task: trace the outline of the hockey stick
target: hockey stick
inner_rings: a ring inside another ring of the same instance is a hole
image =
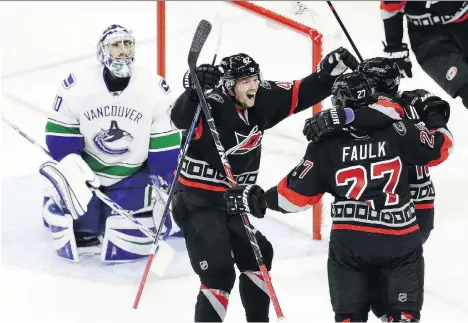
[[[284,317],[270,278],[269,274],[263,259],[261,252],[254,234],[254,229],[249,220],[247,213],[243,213],[242,218],[248,237],[264,280],[266,284],[270,298],[273,304],[278,319],[283,319]],[[222,162],[226,175],[231,187],[237,187],[237,184],[232,174],[231,168],[214,122],[207,102],[205,98],[199,81],[197,77],[194,77],[193,79],[201,105],[211,132],[214,141]],[[199,37],[195,36],[191,45],[188,57],[188,63],[191,75],[196,76],[196,64],[205,40],[200,35]],[[209,34],[212,25],[206,20],[201,20],[196,34]]]
[[[363,60],[363,58],[354,43],[346,28],[342,22],[331,1],[327,1],[327,3],[329,7],[346,36],[351,45],[352,46],[360,61],[361,63]]]
[[[48,150],[47,150],[38,143],[28,135],[20,129],[18,127],[7,120],[5,119],[3,114],[3,112],[1,116],[2,122],[3,122],[9,126],[18,133],[25,139],[31,143],[32,144],[39,148],[46,154],[49,156],[51,156]]]
[[[167,217],[169,208],[174,190],[175,185],[179,176],[182,166],[182,160],[185,155],[187,151],[197,123],[201,111],[200,104],[197,108],[192,124],[187,136],[186,141],[183,148],[181,153],[181,157],[176,170],[176,173],[172,182],[169,189],[168,197],[163,213],[158,230],[154,238],[152,246],[139,286],[134,302],[133,307],[135,309],[137,309],[150,269],[151,269],[153,260],[156,254],[161,248],[160,244],[162,241],[158,238],[161,236],[162,226],[165,222]]]
[[[96,196],[118,214],[126,218],[134,223],[138,228],[142,232],[148,236],[148,237],[153,238],[156,236],[155,233],[140,223],[137,219],[133,217],[132,212],[124,209],[119,205],[108,197],[98,189],[90,188],[96,195]],[[50,152],[28,135],[16,126],[4,118],[3,113],[1,117],[3,122],[9,126],[32,144],[39,148],[46,154],[51,157]]]
[[[155,256],[159,249],[159,237],[161,233],[162,224],[165,222],[173,194],[175,185],[180,174],[183,159],[186,154],[193,136],[201,111],[201,105],[199,104],[197,108],[183,148],[182,149],[179,161],[174,178],[170,186],[168,197],[158,231],[149,256],[147,262],[139,287],[137,294],[134,301],[133,308],[137,309],[149,272],[152,267],[151,265]],[[193,37],[203,40],[202,47],[208,37],[210,30],[206,33],[200,34],[198,27]],[[212,64],[213,65],[215,64],[221,41],[221,30],[220,32]],[[197,79],[196,72],[191,70],[190,72],[193,79]]]

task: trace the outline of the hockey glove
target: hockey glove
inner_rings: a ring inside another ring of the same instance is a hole
[[[202,88],[204,91],[209,90],[215,88],[219,84],[222,73],[219,66],[215,66],[210,64],[203,64],[198,66],[196,70],[196,75],[200,83]],[[191,76],[190,71],[187,71],[183,78],[183,85],[185,89],[195,89],[194,83]]]
[[[242,185],[235,188],[228,189],[224,196],[225,201],[227,205],[227,215],[236,215],[245,212],[254,216],[258,218],[263,218],[266,210],[266,204],[264,196],[265,194],[264,190],[258,185]]]
[[[343,128],[354,120],[354,111],[349,108],[342,109],[333,107],[331,108],[320,112],[316,114],[311,118],[306,119],[306,121],[304,125],[303,132],[308,141],[312,141],[314,143],[321,141],[325,137],[333,134],[343,130]]]
[[[320,78],[329,78],[330,76],[334,77],[342,74],[349,68],[353,70],[356,70],[359,64],[355,57],[346,49],[341,47],[326,55],[321,61],[317,67],[317,72]]]
[[[395,46],[395,45],[390,46],[384,43],[384,49],[385,57],[390,59],[394,61],[398,66],[400,70],[401,77],[405,77],[412,78],[412,64],[409,57],[409,50],[407,44],[403,43]]]
[[[435,113],[441,115],[445,123],[447,123],[449,119],[450,115],[450,107],[449,103],[427,91],[422,89],[418,89],[416,90],[403,92],[400,99],[403,104],[408,105],[412,105],[415,109],[422,121],[427,122],[431,114]],[[430,117],[433,119],[434,115]]]

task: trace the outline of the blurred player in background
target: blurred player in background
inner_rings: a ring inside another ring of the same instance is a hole
[[[388,57],[397,63],[404,77],[412,77],[412,67],[407,44],[403,43],[403,17],[406,17],[410,44],[414,54],[422,69],[452,97],[460,97],[468,109],[468,1],[381,1],[381,12],[384,25],[386,41],[384,51]]]
[[[44,222],[51,230],[56,252],[61,258],[77,263],[82,255],[100,254],[101,261],[108,263],[128,262],[147,256],[153,240],[142,233],[126,218],[113,214],[111,209],[93,195],[90,187],[98,188],[111,199],[124,208],[133,212],[138,221],[149,228],[156,229],[167,197],[165,190],[172,180],[180,148],[180,132],[171,127],[168,111],[171,103],[169,86],[163,78],[147,68],[134,66],[135,40],[130,29],[114,24],[105,29],[97,44],[97,57],[100,64],[70,73],[61,83],[46,126],[46,143],[54,161],[43,164],[40,171],[55,187],[46,195],[43,212]],[[166,225],[165,237],[177,230],[169,216]],[[153,219],[153,208],[159,212]]]

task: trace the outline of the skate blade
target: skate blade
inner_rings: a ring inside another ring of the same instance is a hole
[[[166,242],[161,240],[158,244],[158,249],[152,262],[150,269],[151,272],[155,273],[158,277],[163,277],[173,258],[175,253],[172,247]]]

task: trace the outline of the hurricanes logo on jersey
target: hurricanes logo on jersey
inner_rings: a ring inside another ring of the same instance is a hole
[[[124,130],[120,129],[116,121],[112,119],[110,127],[108,130],[102,130],[93,136],[93,141],[99,150],[111,155],[119,155],[124,154],[130,151],[126,143],[122,146],[122,142],[131,142],[134,138],[131,134]]]
[[[258,131],[258,126],[255,126],[249,134],[250,135],[243,135],[239,133],[235,132],[236,139],[238,144],[232,148],[228,152],[228,154],[236,155],[245,154],[255,149],[261,145],[263,134],[262,132]]]

